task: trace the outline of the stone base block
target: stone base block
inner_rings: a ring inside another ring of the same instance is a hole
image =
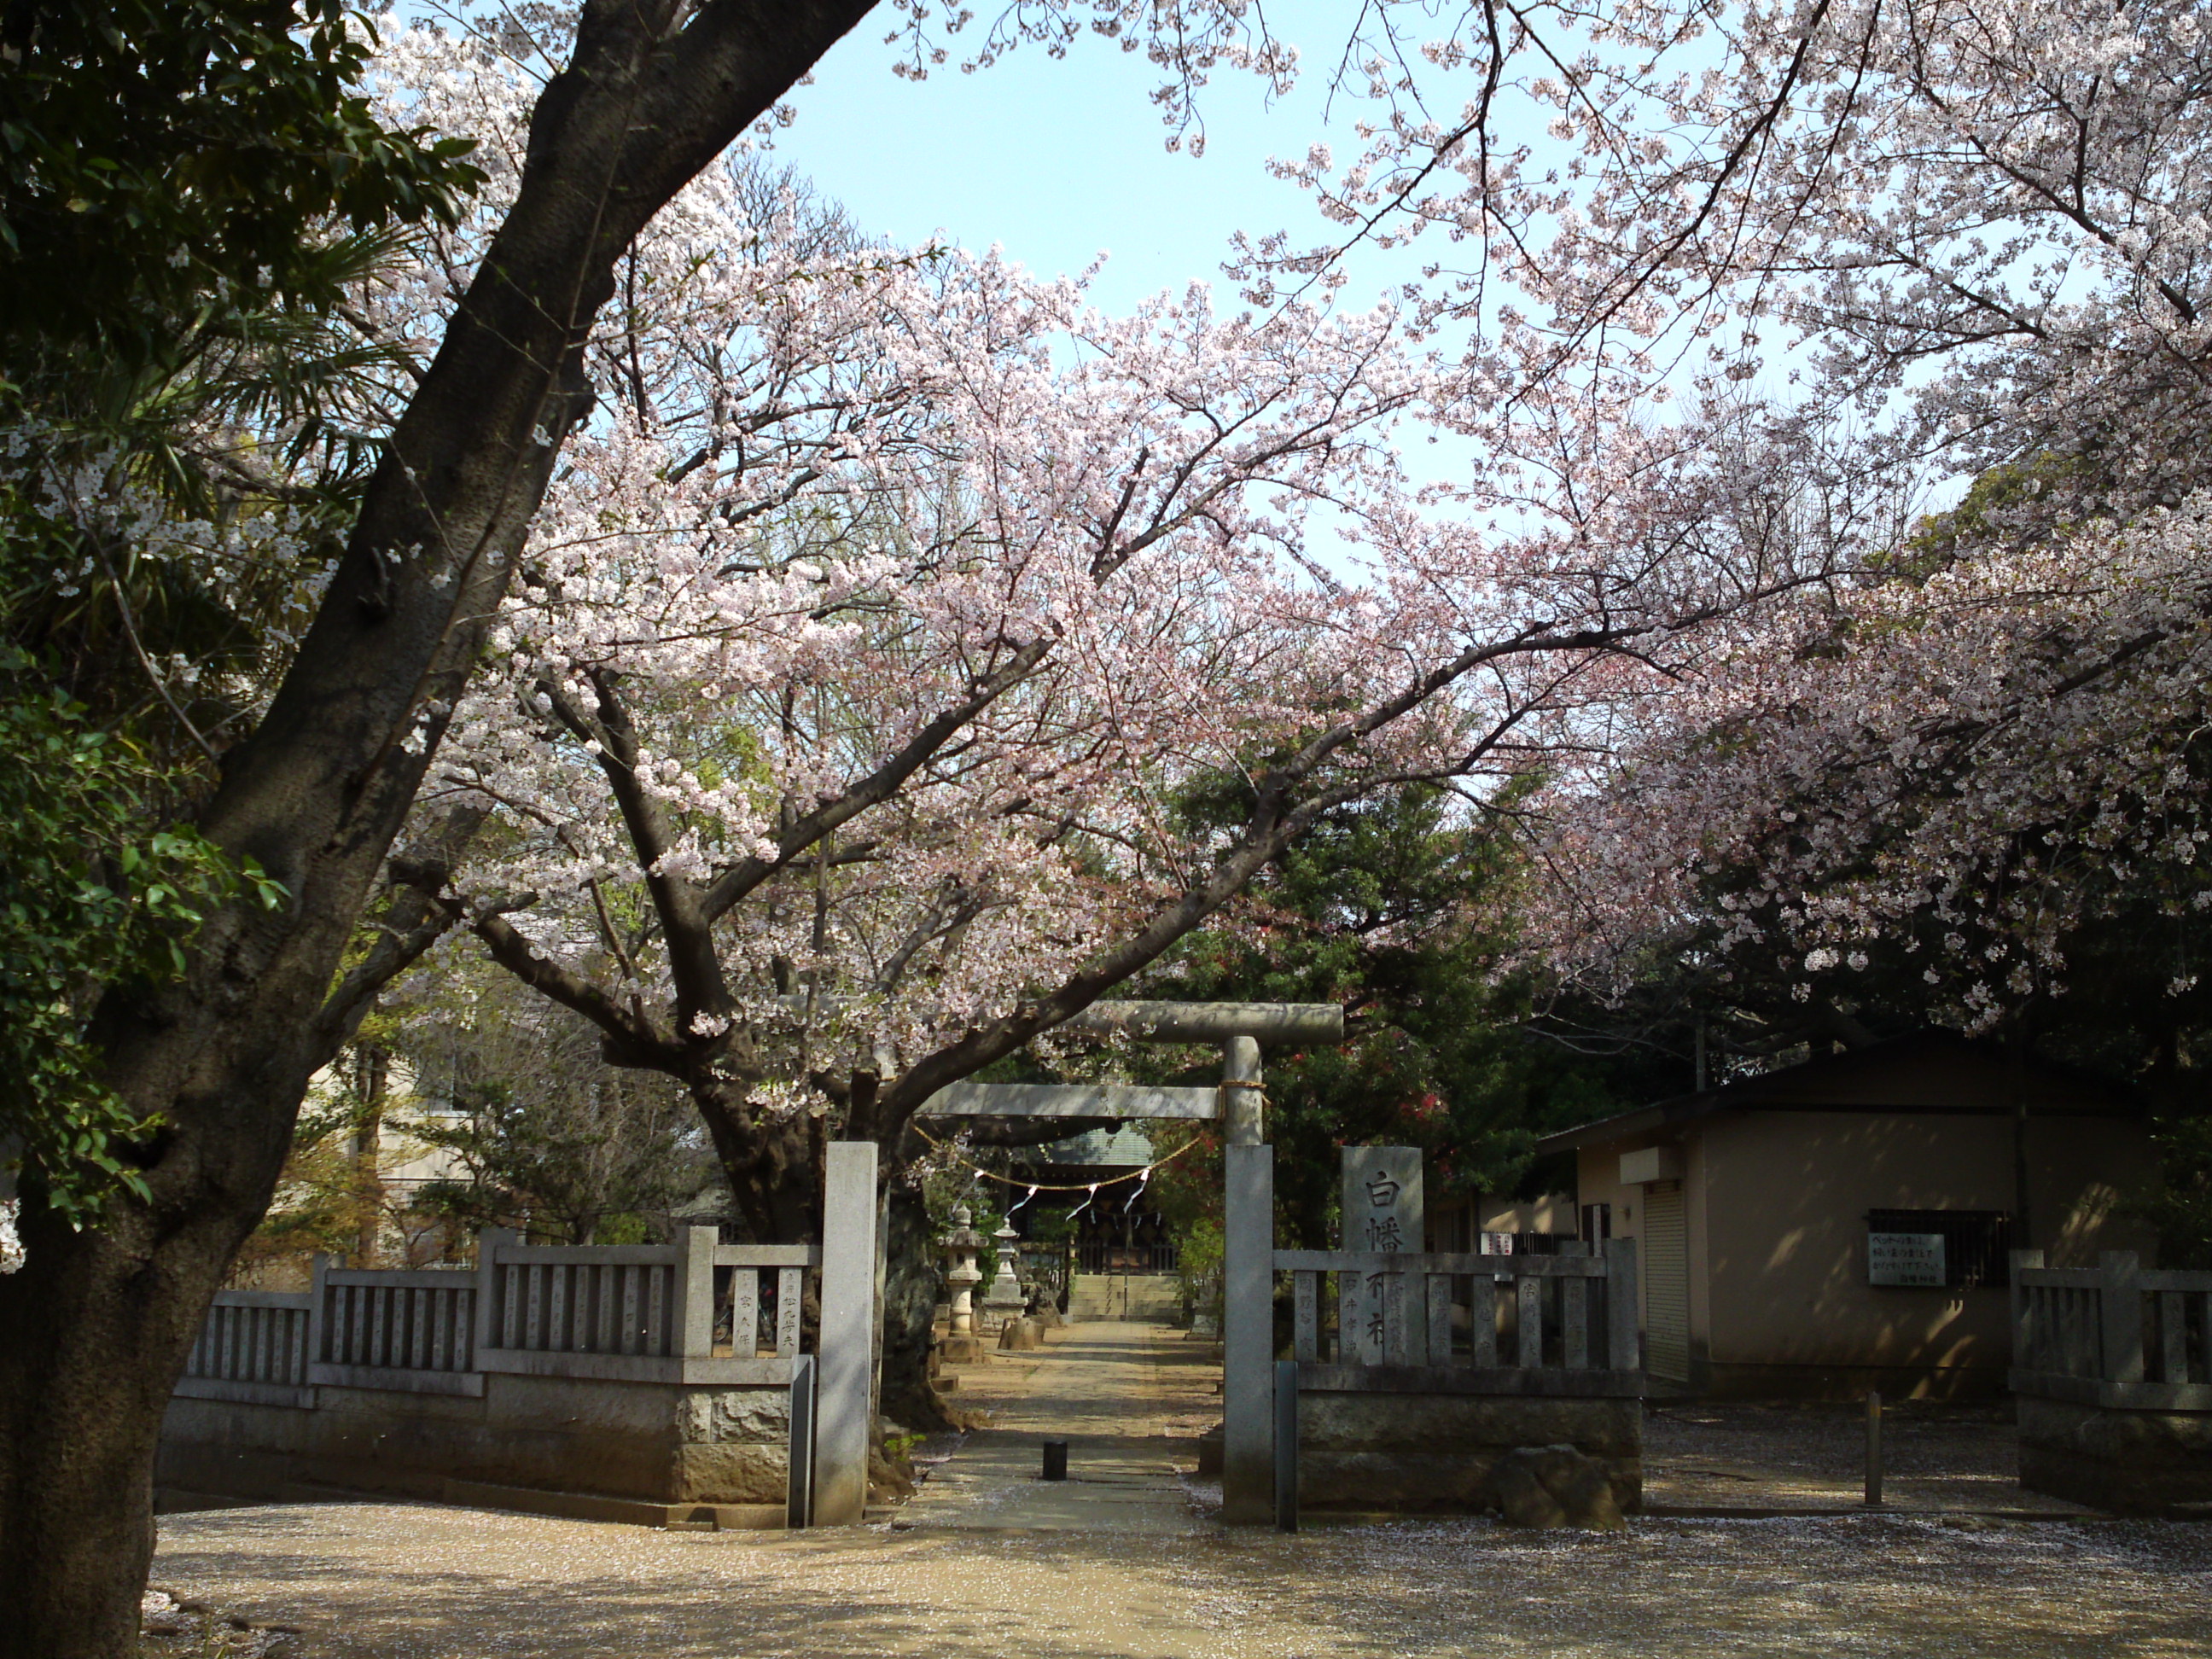
[[[950,1364],[974,1364],[984,1363],[987,1352],[983,1339],[975,1335],[947,1336],[939,1345],[939,1352],[942,1354],[944,1363]]]
[[[1493,1474],[1501,1459],[1519,1448],[1571,1445],[1600,1466],[1621,1512],[1634,1512],[1641,1508],[1641,1401],[1620,1398],[1587,1399],[1309,1391],[1302,1395],[1299,1483],[1302,1506],[1319,1509],[1476,1511],[1498,1507]]]
[[[2108,1408],[2022,1395],[2017,1401],[2021,1485],[2027,1489],[2118,1514],[2179,1518],[2212,1516],[2212,1413],[2167,1412]]]
[[[325,1385],[310,1390],[314,1404],[300,1407],[178,1397],[166,1413],[155,1477],[158,1483],[206,1492],[277,1498],[303,1484],[445,1500],[455,1483],[487,1489],[534,1491],[655,1510],[781,1506],[787,1491],[788,1390],[782,1387],[695,1386],[492,1375],[482,1396],[447,1396]]]
[[[1966,1402],[1997,1400],[2006,1390],[2007,1372],[2002,1363],[1951,1365],[1886,1365],[1715,1362],[1702,1366],[1690,1392],[1705,1399],[1753,1401],[1801,1400],[1862,1402],[1869,1390],[1878,1390],[1887,1401],[1916,1400]]]

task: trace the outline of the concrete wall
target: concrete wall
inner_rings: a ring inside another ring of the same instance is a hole
[[[2109,1409],[2026,1395],[2018,1398],[2020,1480],[2023,1487],[2116,1513],[2202,1519],[2212,1513],[2212,1413]]]
[[[1641,1237],[1643,1188],[1620,1182],[1620,1154],[1657,1144],[1676,1145],[1683,1154],[1693,1387],[1725,1395],[1854,1395],[1872,1385],[1914,1396],[1996,1393],[2010,1353],[2005,1291],[1876,1287],[1866,1284],[1864,1213],[1873,1208],[2014,1209],[2013,1124],[2008,1116],[1970,1114],[1754,1109],[1718,1115],[1668,1133],[1648,1132],[1580,1150],[1580,1201],[1610,1203],[1616,1235]],[[2036,1238],[2056,1266],[2091,1264],[2102,1249],[2143,1248],[2145,1231],[2114,1214],[2123,1194],[2142,1190],[2153,1170],[2146,1133],[2140,1123],[2109,1118],[2050,1117],[2030,1121],[2031,1206]]]
[[[155,1481],[196,1491],[266,1497],[300,1482],[438,1498],[453,1480],[670,1504],[782,1505],[787,1497],[789,1393],[787,1387],[685,1386],[489,1374],[481,1397],[319,1386],[313,1409],[177,1396],[166,1414]]]
[[[1637,1399],[1419,1395],[1305,1389],[1300,1398],[1299,1490],[1302,1506],[1320,1509],[1473,1511],[1492,1507],[1491,1475],[1498,1458],[1516,1447],[1571,1444],[1602,1465],[1624,1512],[1640,1509],[1642,1403]]]

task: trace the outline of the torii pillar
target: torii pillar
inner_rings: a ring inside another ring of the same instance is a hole
[[[1343,1012],[1338,1006],[1102,1000],[1060,1029],[1157,1042],[1219,1044],[1224,1061],[1219,1091],[1108,1085],[1079,1085],[956,1084],[939,1091],[921,1109],[929,1115],[1048,1116],[1222,1120],[1224,1130],[1224,1520],[1234,1525],[1273,1522],[1273,1153],[1264,1137],[1261,1045],[1334,1043],[1343,1041]]]
[[[1273,1150],[1264,1140],[1260,1048],[1255,1037],[1241,1035],[1224,1044],[1224,1522],[1230,1524],[1267,1524],[1273,1521]]]

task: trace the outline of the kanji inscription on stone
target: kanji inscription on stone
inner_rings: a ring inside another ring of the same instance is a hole
[[[1349,1252],[1420,1253],[1425,1249],[1421,1150],[1412,1147],[1345,1147],[1342,1152],[1342,1249]],[[1426,1352],[1424,1287],[1412,1284],[1397,1297],[1386,1295],[1391,1274],[1346,1273],[1339,1276],[1339,1333],[1341,1359],[1351,1364],[1419,1363]],[[1393,1316],[1408,1326],[1401,1334],[1389,1329]]]

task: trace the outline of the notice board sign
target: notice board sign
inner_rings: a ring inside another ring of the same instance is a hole
[[[1869,1232],[1868,1238],[1868,1284],[1876,1286],[1942,1287],[1946,1283],[1946,1238],[1942,1233]]]

